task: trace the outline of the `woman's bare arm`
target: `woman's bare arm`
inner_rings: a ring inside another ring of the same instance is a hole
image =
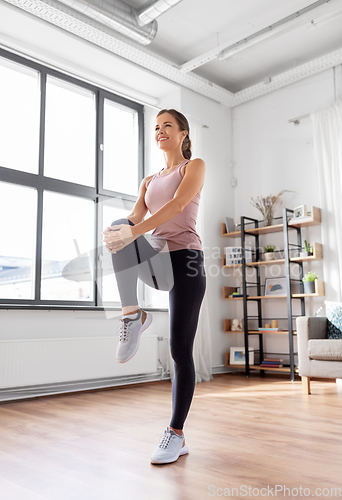
[[[150,179],[154,176],[152,175],[143,179],[140,186],[138,198],[135,204],[131,213],[126,217],[135,225],[141,222],[146,215],[148,211],[144,200],[146,191],[146,185],[149,179]]]

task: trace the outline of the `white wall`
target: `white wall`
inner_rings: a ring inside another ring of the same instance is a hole
[[[334,69],[331,69],[239,106],[233,109],[233,122],[235,173],[238,183],[235,189],[235,216],[236,220],[242,215],[263,219],[261,213],[250,204],[251,197],[276,195],[283,189],[295,191],[283,195],[283,204],[277,211],[276,216],[281,215],[283,206],[290,208],[305,204],[309,207],[320,206],[318,185],[314,166],[311,118],[303,119],[298,127],[287,120],[312,112],[333,102],[335,97],[335,83],[337,87],[337,96],[341,95],[339,66],[335,70],[336,78],[334,82]],[[272,303],[263,301],[264,313],[269,317],[286,316],[286,305],[272,299]],[[283,352],[287,350],[287,339],[270,335],[265,338],[268,350]],[[303,236],[311,241],[321,242],[320,226],[303,229]],[[314,314],[324,301],[323,297],[306,300],[307,307],[306,314]],[[262,243],[273,243],[283,248],[282,233],[274,233],[264,238]],[[305,272],[310,269],[317,272],[320,279],[324,279],[322,261],[305,265]],[[256,338],[251,342],[256,348]],[[295,313],[300,314],[297,306]]]
[[[239,106],[233,109],[234,153],[236,164],[235,170],[238,183],[235,194],[235,206],[236,216],[243,214],[261,218],[261,214],[249,204],[251,196],[266,195],[270,193],[275,194],[284,189],[296,191],[291,195],[284,195],[283,200],[294,206],[304,204],[317,206],[319,202],[318,187],[314,169],[311,119],[307,118],[302,120],[299,126],[288,123],[289,119],[306,114],[331,103],[334,99],[334,89],[333,70],[331,69]]]

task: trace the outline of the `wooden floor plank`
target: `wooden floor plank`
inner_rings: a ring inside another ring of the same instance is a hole
[[[184,431],[190,453],[173,464],[162,466],[151,466],[149,459],[169,421],[171,408],[171,383],[166,381],[128,387],[34,399],[0,405],[0,500],[113,500],[119,498],[125,500],[180,500],[207,499],[229,487],[230,496],[236,498],[266,498],[261,493],[261,488],[285,487],[290,488],[310,488],[311,498],[316,488],[342,488],[342,395],[334,381],[312,380],[312,395],[302,395],[301,381],[290,382],[280,375],[261,377],[255,374],[249,378],[236,374],[214,376],[213,381],[196,384],[192,407]],[[244,495],[243,486],[253,488],[255,494]],[[278,491],[277,498],[289,498]],[[323,498],[335,498],[332,494]],[[234,496],[231,488],[236,488]]]
[[[0,478],[0,498],[8,500],[19,500],[17,499],[26,500],[46,500],[46,497],[33,493],[28,490],[8,481],[4,479]]]

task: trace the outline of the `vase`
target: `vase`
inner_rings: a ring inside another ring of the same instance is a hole
[[[304,281],[304,293],[307,294],[311,294],[315,293],[315,282],[313,281]]]
[[[275,260],[275,253],[273,252],[265,252],[264,255],[264,260],[266,261],[270,261]]]
[[[267,227],[267,226],[271,226],[273,222],[273,213],[268,213],[270,214],[265,214],[264,222],[264,226]]]

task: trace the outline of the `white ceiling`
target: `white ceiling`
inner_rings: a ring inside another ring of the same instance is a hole
[[[55,30],[42,38],[41,30],[51,24],[79,40],[82,39],[115,55],[115,64],[110,64],[110,70],[116,72],[113,78],[116,82],[118,68],[126,65],[129,69],[121,70],[120,79],[124,73],[130,87],[139,84],[142,92],[151,95],[148,75],[158,75],[163,81],[183,86],[229,107],[233,107],[338,65],[342,65],[342,0],[183,0],[157,19],[158,31],[154,40],[148,45],[141,45],[97,20],[92,19],[57,0],[0,0],[0,43],[5,35],[13,40],[22,39],[28,32],[32,40],[36,37],[47,42],[54,39]],[[220,51],[245,39],[309,6],[316,6],[312,10],[272,31],[271,36],[247,48],[222,62],[217,57]],[[15,16],[19,9],[25,19],[39,19],[39,30],[27,28],[14,20],[10,22],[1,12],[4,8]],[[138,72],[139,67],[144,69],[144,86],[141,78],[132,77],[133,65]],[[151,2],[144,0],[124,0],[136,8]],[[110,79],[109,69],[103,64],[99,71]],[[45,50],[56,52],[55,44]],[[90,56],[83,45],[83,57]],[[80,0],[85,3],[89,1],[100,4],[99,0]]]
[[[151,44],[146,47],[148,51],[165,58],[179,66],[218,47],[229,46],[314,3],[312,0],[183,0],[158,18],[158,32]],[[245,50],[231,58],[221,61],[217,58],[193,70],[194,73],[234,93],[255,85],[269,76],[273,77],[324,55],[342,48],[342,0],[331,0],[298,19],[287,24],[287,31]],[[145,4],[146,0],[125,0],[132,6],[138,8]],[[312,20],[317,21],[317,27],[312,29]]]

